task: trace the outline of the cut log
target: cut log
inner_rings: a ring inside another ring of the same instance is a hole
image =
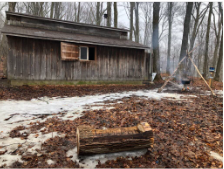
[[[149,124],[145,122],[142,122],[136,126],[130,127],[116,128],[104,129],[106,130],[98,129],[94,129],[90,126],[85,126],[85,125],[77,127],[77,154],[80,155],[88,155],[106,153],[112,153],[117,152],[134,150],[152,147],[154,142],[153,133],[153,132]]]

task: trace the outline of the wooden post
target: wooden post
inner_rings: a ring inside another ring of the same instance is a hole
[[[212,78],[209,78],[209,86],[212,87]]]
[[[204,81],[205,83],[208,87],[214,96],[216,96],[216,95],[206,81],[201,74],[197,67],[193,61],[191,57],[189,57],[189,58],[194,66],[199,75]]]

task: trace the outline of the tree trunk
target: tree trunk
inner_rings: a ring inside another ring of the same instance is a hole
[[[139,2],[136,2],[135,9],[135,25],[136,29],[135,34],[135,42],[139,43]]]
[[[54,19],[59,19],[60,18],[60,14],[61,10],[60,12],[61,2],[55,2],[54,6],[55,10],[54,15]]]
[[[80,2],[78,2],[78,10],[76,22],[80,22]]]
[[[168,13],[169,11],[168,17],[169,27],[168,42],[168,49],[167,62],[166,73],[170,74],[170,61],[171,47],[171,40],[172,26],[172,10],[173,4],[174,3],[170,2],[168,4]]]
[[[8,45],[6,35],[3,35],[1,40],[0,47],[1,52],[0,61],[0,66],[2,63],[3,67],[3,76],[7,76],[7,63],[8,49]],[[15,12],[15,7],[17,2],[8,2],[8,11],[13,12]],[[4,24],[7,24],[7,18],[5,22]]]
[[[221,80],[220,79],[220,75],[221,67],[223,56],[223,30],[222,33],[220,45],[219,52],[219,56],[218,60],[217,65],[215,76],[215,78],[213,78],[217,81]]]
[[[53,18],[54,8],[54,2],[51,2],[51,7],[50,18]]]
[[[193,2],[188,2],[187,5],[186,13],[184,23],[184,29],[182,41],[181,51],[179,61],[182,60],[183,57],[186,56],[186,52],[188,45],[188,36],[190,28],[191,13],[192,11],[193,6]]]
[[[154,2],[153,5],[153,35],[152,39],[153,53],[153,71],[157,73],[155,79],[156,80],[162,80],[160,69],[160,63],[159,46],[159,16],[160,6],[160,2]]]
[[[98,129],[92,129],[91,126],[81,126],[77,127],[77,154],[80,155],[90,155],[92,154],[111,153],[123,151],[134,150],[152,147],[153,143],[154,143],[153,132],[149,124],[145,122],[143,122],[133,127],[113,128],[104,130]]]
[[[97,2],[97,6],[96,17],[96,24],[100,26],[100,2]]]
[[[193,49],[195,41],[197,34],[198,27],[200,16],[200,8],[201,2],[195,2],[196,10],[196,15],[193,29],[192,34],[190,40],[190,47],[189,51],[191,51]],[[188,68],[189,71],[191,69],[191,65],[192,65],[190,61]],[[193,51],[190,55],[192,57],[193,55]]]
[[[17,2],[8,2],[9,9],[8,7],[9,12],[15,12],[15,7]]]
[[[107,16],[108,14],[107,19],[107,26],[110,27],[111,27],[111,2],[107,2]]]
[[[206,36],[206,42],[205,49],[204,58],[205,56],[204,61],[203,72],[203,76],[206,80],[207,75],[208,65],[208,55],[209,41],[210,29],[211,17],[213,5],[213,2],[208,3],[210,4],[210,7],[208,19],[207,29]]]
[[[221,30],[221,22],[220,20],[218,27],[218,36],[216,37],[216,41],[214,53],[213,59],[212,66],[215,67],[217,62],[217,58],[219,47],[220,40]]]
[[[134,6],[134,2],[130,2],[130,7],[131,5],[130,10],[130,40],[132,40],[133,34],[133,14]]]
[[[221,4],[221,2],[218,2],[219,7],[219,11],[221,15],[221,21],[223,27],[223,10]]]
[[[215,79],[217,81],[221,80],[220,79],[220,75],[221,67],[223,56],[223,31],[222,29],[222,34],[221,39],[219,51],[219,56],[217,64],[216,72],[214,80]],[[221,2],[219,2],[219,10],[221,14],[221,22],[223,26],[223,10],[221,4]]]
[[[117,2],[114,2],[114,27],[117,28],[118,24],[118,13],[117,6]]]

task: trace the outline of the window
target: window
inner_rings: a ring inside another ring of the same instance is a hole
[[[81,46],[80,49],[80,60],[95,60],[96,59],[95,56],[95,47],[90,46],[86,47],[88,46]]]
[[[89,47],[89,60],[95,60],[95,47]]]
[[[80,60],[89,60],[89,52],[87,51],[89,51],[88,48],[89,47],[82,47],[84,46],[80,47]]]

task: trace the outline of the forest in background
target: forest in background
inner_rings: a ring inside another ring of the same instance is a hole
[[[211,66],[216,68],[215,80],[223,81],[223,8],[221,2],[153,2],[69,2],[0,2],[0,29],[5,25],[5,11],[9,11],[30,14],[38,16],[90,24],[113,27],[130,29],[129,39],[148,46],[151,47],[155,59],[153,63],[154,71],[158,73],[158,78],[160,78],[160,73],[172,74],[178,63],[186,54],[186,50],[191,51],[195,46],[199,45],[191,54],[191,56],[198,67],[203,76],[208,78],[208,68]],[[7,46],[6,39],[1,33],[0,54],[0,69],[5,67],[7,52]],[[188,64],[189,76],[198,76],[192,64]],[[104,18],[104,14],[107,14],[107,19]],[[4,75],[6,71],[4,68]]]

